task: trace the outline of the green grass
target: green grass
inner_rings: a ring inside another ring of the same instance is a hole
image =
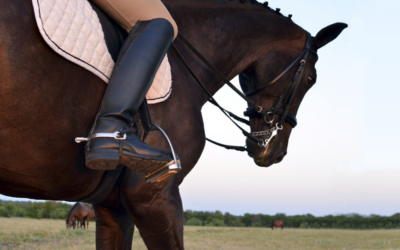
[[[185,248],[189,250],[211,249],[232,250],[266,249],[303,250],[334,250],[381,249],[400,250],[400,230],[366,230],[296,229],[272,230],[268,228],[238,228],[216,227],[200,227],[186,226],[184,238],[185,242]],[[65,229],[65,220],[39,220],[23,218],[0,218],[0,249],[39,249],[43,250],[58,249],[66,249],[70,250],[79,249],[95,249],[95,223],[91,222],[87,231]],[[133,249],[146,250],[136,228],[133,244]]]

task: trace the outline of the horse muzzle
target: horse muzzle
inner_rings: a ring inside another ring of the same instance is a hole
[[[264,147],[260,146],[258,143],[248,138],[246,142],[248,154],[250,157],[254,159],[255,164],[261,167],[268,167],[274,164],[281,162],[287,153],[286,148],[279,142],[279,138],[275,137]]]

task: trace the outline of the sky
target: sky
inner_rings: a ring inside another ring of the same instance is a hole
[[[283,161],[268,168],[257,167],[245,153],[228,151],[208,143],[199,163],[184,181],[180,188],[185,209],[229,212],[234,214],[255,213],[271,214],[284,213],[291,215],[309,213],[319,216],[330,214],[345,214],[349,213],[390,215],[400,212],[400,170],[398,161],[400,132],[397,128],[400,118],[396,112],[400,102],[400,83],[398,74],[400,69],[400,53],[398,48],[400,19],[398,13],[400,3],[395,1],[350,1],[338,0],[310,1],[283,0],[268,2],[272,8],[280,8],[283,14],[293,14],[293,21],[314,35],[323,28],[335,22],[343,22],[349,25],[338,38],[318,51],[319,59],[316,65],[318,77],[317,83],[307,94],[300,107],[298,114],[298,125],[292,132],[289,143],[288,154]],[[240,132],[210,104],[203,108],[207,137],[229,144],[244,145],[244,139]],[[214,96],[224,107],[239,114],[245,109],[246,103],[236,96],[228,87],[224,87]]]
[[[307,94],[302,103],[297,116],[298,125],[292,132],[289,143],[288,154],[283,161],[268,168],[259,167],[244,153],[224,149],[208,143],[200,160],[197,165],[180,186],[184,210],[228,212],[232,214],[257,213],[268,214],[285,213],[289,215],[310,213],[317,216],[351,213],[389,215],[400,212],[400,170],[398,161],[400,132],[397,128],[400,118],[396,111],[400,103],[400,83],[399,79],[400,63],[400,52],[398,48],[400,18],[397,12],[400,8],[400,2],[384,0],[377,1],[311,0],[270,0],[269,5],[273,8],[280,8],[283,14],[293,14],[293,21],[314,35],[323,28],[335,22],[343,22],[349,25],[338,38],[318,51],[319,57],[316,67],[318,75],[317,83]],[[202,109],[207,137],[228,144],[244,145],[245,138],[216,108],[208,104]],[[241,115],[248,105],[227,87],[224,87],[214,96],[221,105]],[[0,199],[12,199],[1,194]],[[239,87],[236,77],[233,81]]]

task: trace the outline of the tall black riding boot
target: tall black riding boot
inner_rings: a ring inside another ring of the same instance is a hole
[[[151,147],[139,140],[135,134],[130,133],[133,120],[149,89],[156,73],[173,39],[174,33],[172,25],[166,19],[155,19],[150,21],[138,22],[128,36],[120,52],[97,115],[88,136],[88,141],[85,147],[86,164],[88,168],[99,170],[113,170],[119,164],[144,173],[152,173],[160,171],[174,163],[172,153]]]

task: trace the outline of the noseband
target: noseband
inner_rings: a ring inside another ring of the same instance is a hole
[[[173,47],[181,59],[188,70],[203,89],[209,97],[209,101],[216,106],[240,129],[241,129],[244,135],[258,143],[259,147],[266,147],[272,138],[276,135],[278,131],[283,129],[282,121],[285,121],[294,128],[297,124],[297,120],[295,115],[289,113],[296,92],[300,83],[305,67],[308,55],[310,51],[316,54],[316,52],[311,50],[311,36],[307,31],[307,40],[304,48],[301,54],[278,76],[268,84],[261,88],[254,91],[243,93],[239,90],[223,75],[200,54],[179,32],[178,36],[179,40],[183,42],[214,74],[218,79],[223,81],[233,90],[248,103],[249,106],[243,115],[250,117],[263,118],[266,123],[271,127],[268,130],[249,133],[239,126],[231,117],[244,123],[249,125],[249,121],[242,119],[230,112],[220,106],[197,77],[174,44]],[[282,94],[278,98],[272,108],[267,109],[259,105],[248,97],[253,96],[265,89],[272,84],[276,82],[292,68],[300,59],[298,67],[291,81]],[[246,151],[246,149],[241,147],[230,146],[214,142],[214,141],[207,139],[211,142],[229,149],[233,149],[241,151]],[[267,135],[268,139],[263,140],[256,137],[264,136]],[[274,120],[276,115],[280,116],[280,118],[275,124]]]

